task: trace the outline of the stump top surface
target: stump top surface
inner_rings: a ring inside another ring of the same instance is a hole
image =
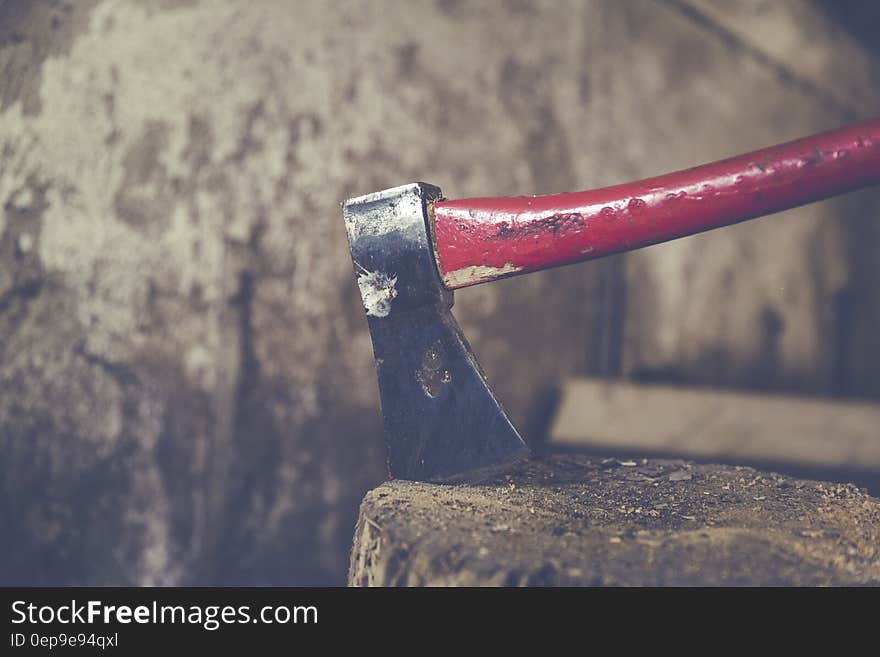
[[[678,460],[597,459],[576,455],[559,455],[525,463],[513,472],[476,484],[439,485],[404,481],[389,481],[367,493],[361,506],[348,581],[353,585],[831,585],[880,584],[880,501],[852,485],[804,480],[739,466],[704,465]]]

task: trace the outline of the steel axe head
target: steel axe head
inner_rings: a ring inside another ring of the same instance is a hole
[[[443,286],[435,262],[431,236],[430,214],[432,203],[441,197],[439,188],[423,183],[415,183],[347,200],[342,207],[356,275],[372,339],[384,422],[389,472],[395,478],[428,481],[451,481],[488,469],[493,469],[525,456],[530,452],[487,384],[485,377],[451,312],[454,294]]]

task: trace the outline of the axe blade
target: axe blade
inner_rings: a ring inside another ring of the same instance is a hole
[[[431,246],[429,212],[432,203],[441,197],[439,188],[423,183],[415,183],[345,201],[343,211],[356,275],[372,338],[384,423],[389,473],[396,478],[425,481],[451,481],[482,470],[497,468],[529,455],[529,450],[487,384],[485,377],[451,312],[453,294],[442,285]]]

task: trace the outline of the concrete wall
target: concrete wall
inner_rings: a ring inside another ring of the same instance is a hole
[[[792,1],[756,17],[763,3],[743,2],[741,15],[724,16],[726,2],[361,2],[113,1],[67,2],[6,0],[0,4],[0,522],[0,581],[7,583],[169,584],[206,583],[293,584],[343,582],[359,496],[383,478],[381,431],[370,343],[355,286],[338,204],[344,198],[413,180],[438,183],[450,197],[563,191],[624,181],[830,127],[878,110],[871,95],[855,100],[845,88],[822,86],[843,53],[859,75],[876,76],[875,61],[847,33],[823,40],[802,27],[828,24],[826,13]],[[877,195],[869,193],[632,255],[460,291],[455,310],[499,394],[528,433],[538,435],[557,380],[570,373],[676,375],[685,380],[826,390],[836,385],[856,394],[880,394],[880,385],[865,363],[876,356],[880,306],[876,297]],[[765,20],[809,37],[813,69],[786,68],[800,59],[799,49],[763,51],[748,44],[749,26]],[[838,309],[827,300],[842,300],[850,338],[840,347]]]

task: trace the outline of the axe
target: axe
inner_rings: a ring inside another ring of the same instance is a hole
[[[540,196],[446,200],[435,185],[414,183],[350,199],[342,207],[357,281],[372,338],[384,423],[389,476],[422,481],[453,481],[503,468],[530,452],[490,387],[451,311],[455,289],[644,247],[784,210],[880,182],[880,118],[698,167],[635,182],[591,191]]]

